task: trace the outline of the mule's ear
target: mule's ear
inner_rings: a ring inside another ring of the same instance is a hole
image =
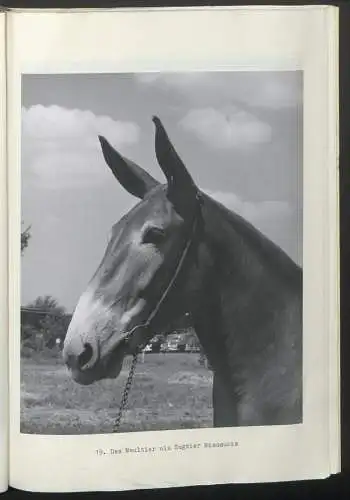
[[[173,146],[163,125],[159,118],[154,116],[153,120],[156,129],[155,134],[155,149],[157,160],[167,179],[168,183],[168,196],[180,209],[182,205],[188,205],[197,194],[197,188],[190,174]]]
[[[115,150],[103,136],[98,136],[101,146],[104,158],[114,175],[120,183],[128,192],[137,197],[142,199],[148,192],[160,183],[140,167],[130,160],[126,159]]]

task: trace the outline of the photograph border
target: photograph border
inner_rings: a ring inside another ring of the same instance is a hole
[[[222,78],[225,79],[224,73],[230,75],[233,73],[243,73],[247,76],[247,73],[259,73],[260,69],[257,69],[250,71],[235,68],[233,69],[228,69],[224,71],[220,70],[212,71],[190,71],[185,73],[176,71],[168,73],[159,72],[160,77],[165,79],[168,77],[182,75],[184,76],[188,74],[198,73],[204,76],[219,73]],[[301,101],[298,105],[298,119],[301,118],[297,126],[300,125],[301,130],[301,134],[297,133],[300,140],[297,145],[301,153],[300,161],[296,162],[295,167],[297,171],[297,176],[303,177],[303,108],[304,104],[302,98]],[[302,273],[303,265],[302,261],[303,241],[303,229],[302,223],[299,219],[296,232],[290,233],[291,239],[300,240],[297,245],[301,263],[298,263],[291,258],[285,250],[280,247],[285,254],[300,268]],[[130,77],[138,77],[139,75],[152,74],[147,72],[139,73],[127,73],[123,72],[113,73],[75,73],[73,74],[81,78],[85,75],[90,78],[93,75],[101,75],[105,79],[126,75]],[[294,73],[296,70],[299,74],[298,79],[300,78],[300,85],[294,87],[297,94],[302,91],[303,85],[303,73],[301,69],[289,70],[283,70],[260,70],[266,74],[272,72],[276,77],[279,72],[286,78],[286,73]],[[37,74],[32,74],[26,73],[21,75],[22,98],[26,91],[24,87],[25,82],[23,77],[51,76],[53,79],[57,77],[57,81],[64,80],[64,76],[72,74],[73,73]],[[175,427],[164,428],[149,430],[141,430],[123,431],[126,435],[130,432],[160,432],[184,430],[199,429],[203,429],[203,426],[200,425],[189,428]],[[63,432],[54,432],[50,433],[45,430],[42,433],[38,432],[30,432],[21,430],[21,434],[32,435],[40,435],[42,434],[48,436],[85,435],[85,432],[71,432],[67,433]],[[293,202],[302,202],[302,196],[300,196],[304,186],[301,185],[301,193],[298,188],[298,194],[293,200]],[[111,415],[118,415],[118,399],[116,402],[116,407],[110,410]],[[303,420],[303,388],[302,386],[301,400],[302,398],[301,411],[301,420]],[[291,108],[284,112],[290,117],[294,112],[294,108]],[[213,423],[204,427],[204,429],[211,429],[216,428]],[[303,331],[301,331],[301,352],[303,352]],[[100,432],[97,430],[96,432],[89,432],[89,434],[106,434],[106,431]],[[23,159],[21,154],[21,178],[23,175]],[[133,197],[133,203],[131,209],[137,204],[137,199]],[[26,407],[23,404],[23,398],[21,398],[21,411]],[[264,424],[264,427],[271,425],[284,425],[280,423],[275,424]],[[122,213],[117,217],[116,221],[120,220],[124,214]],[[200,181],[197,185],[200,191],[202,187]],[[116,183],[116,189],[124,189]],[[28,310],[23,303],[21,307],[28,311]],[[193,172],[191,166],[189,166],[189,173]],[[297,425],[302,424],[302,421],[291,425]],[[20,382],[24,383],[23,374]],[[235,95],[232,93],[232,99],[235,100]],[[304,312],[301,309],[301,320]],[[246,427],[243,425],[235,427],[237,428]],[[295,208],[300,208],[296,203],[295,203]],[[84,290],[82,288],[80,295],[83,294]],[[257,229],[257,227],[253,222],[253,227]],[[116,389],[121,392],[122,387]],[[254,424],[255,428],[259,426],[259,424]],[[86,281],[88,281],[89,275],[86,276]],[[118,94],[116,93],[115,98],[118,99]],[[93,270],[97,267],[98,261],[93,269]],[[46,295],[43,291],[41,297]],[[277,190],[277,198],[279,199],[278,192]],[[293,125],[293,131],[295,131],[295,127]],[[21,143],[21,148],[23,148],[23,143]],[[234,185],[234,178],[233,181],[232,190]],[[21,363],[23,363],[23,358],[21,358]],[[94,78],[97,82],[98,77]],[[300,298],[303,300],[302,293]],[[128,366],[132,365],[129,361]],[[52,369],[54,372],[55,364]],[[303,213],[303,209],[301,208],[301,213]],[[103,246],[103,251],[105,250],[105,246]],[[56,357],[61,356],[58,353]],[[124,416],[123,421],[127,418]],[[96,98],[96,102],[98,102],[98,98]],[[298,182],[300,182],[300,178],[298,178]],[[232,211],[229,207],[228,211]],[[210,394],[212,387],[212,383],[211,385]],[[22,108],[24,105],[22,101]],[[24,215],[22,212],[22,219]],[[23,427],[23,420],[21,425]],[[228,192],[231,192],[230,188]],[[269,201],[268,199],[263,201]],[[266,235],[262,233],[264,237]],[[98,429],[98,425],[95,426]],[[151,118],[149,120],[151,123]],[[273,241],[269,238],[271,242]],[[133,409],[129,407],[128,409]]]

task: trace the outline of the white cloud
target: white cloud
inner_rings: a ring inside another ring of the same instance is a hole
[[[200,86],[208,77],[208,73],[195,72],[181,73],[162,73],[154,72],[152,73],[141,73],[135,75],[136,79],[141,83],[148,84],[153,84],[167,86],[176,88],[181,89],[188,89],[189,91],[199,85]]]
[[[264,108],[277,109],[294,107],[302,101],[302,81],[299,72],[272,71],[268,72],[257,71],[251,72],[231,71],[220,71],[216,72],[157,73],[145,73],[134,76],[141,84],[150,85],[155,85],[161,88],[172,88],[198,105],[206,105],[216,103],[223,99],[231,99],[238,103]]]
[[[271,227],[272,222],[277,219],[286,218],[290,216],[292,212],[291,207],[287,202],[281,201],[268,201],[254,202],[242,200],[240,197],[233,193],[221,191],[202,190],[214,199],[241,216],[265,232],[269,232],[267,228]]]
[[[157,83],[155,82],[159,81],[160,75],[160,73],[155,72],[153,73],[139,73],[135,75],[135,78],[141,83],[148,84]]]
[[[104,163],[97,135],[105,135],[114,147],[121,148],[133,144],[139,140],[139,128],[137,124],[129,122],[116,121],[107,116],[97,116],[90,111],[86,111],[75,109],[67,109],[57,106],[48,106],[38,105],[22,109],[22,156],[23,174],[31,177],[37,184],[54,188],[93,183],[97,181],[102,169],[100,164]]]
[[[212,108],[204,108],[191,110],[179,123],[185,130],[193,133],[200,139],[211,147],[219,149],[231,149],[235,148],[244,149],[253,145],[266,143],[271,141],[271,137],[272,131],[269,125],[259,120],[251,114],[233,107],[226,110],[219,110]]]
[[[267,79],[261,87],[257,88],[256,93],[250,88],[249,103],[258,107],[268,107],[276,109],[281,108],[287,108],[295,106],[302,98],[302,89],[301,85],[296,85],[295,80],[291,79],[287,80],[284,78],[283,80],[276,75],[274,75]]]
[[[283,249],[292,259],[300,265],[302,264],[302,253],[300,249],[300,242],[297,238],[301,236],[297,231],[296,224],[296,213],[292,206],[288,203],[283,201],[267,201],[255,202],[243,200],[233,193],[219,191],[203,190],[211,197],[242,217],[268,238]]]

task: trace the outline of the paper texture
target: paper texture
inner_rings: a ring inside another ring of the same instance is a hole
[[[331,470],[334,474],[341,469],[341,461],[340,446],[334,446],[334,443],[341,443],[340,420],[340,305],[340,248],[339,225],[339,100],[339,90],[338,31],[339,27],[338,10],[334,9],[330,18],[331,34],[329,38],[329,57],[330,65],[329,92],[329,138],[329,162],[336,168],[329,168],[329,186],[334,186],[334,189],[328,191],[329,204],[328,223],[330,238],[333,244],[329,246],[329,255],[330,263],[328,280],[332,289],[328,292],[330,296],[329,317],[330,345],[329,349],[330,381],[329,387],[330,391],[329,401],[330,413],[330,456]]]
[[[8,485],[8,431],[7,424],[8,402],[8,327],[7,320],[8,316],[7,287],[7,270],[8,266],[7,257],[7,186],[6,163],[6,99],[5,40],[5,14],[1,12],[0,17],[0,121],[1,125],[0,144],[0,254],[0,274],[1,278],[0,283],[0,375],[1,379],[0,392],[0,492],[6,490]]]
[[[76,491],[154,488],[216,483],[281,481],[325,477],[339,469],[337,417],[329,411],[336,406],[338,378],[329,378],[329,371],[337,366],[338,353],[329,335],[330,315],[336,316],[336,304],[330,292],[336,258],[331,250],[335,240],[329,237],[329,227],[334,227],[337,202],[326,194],[335,190],[336,178],[334,173],[336,150],[334,142],[334,105],[329,95],[333,80],[334,55],[329,38],[333,17],[329,8],[178,9],[141,11],[131,10],[69,13],[65,12],[48,13],[40,12],[13,13],[9,15],[9,143],[10,251],[10,310],[15,312],[10,317],[10,378],[11,382],[10,483],[16,488],[40,491]],[[20,205],[21,77],[24,73],[68,73],[221,70],[302,70],[304,83],[303,160],[303,287],[304,304],[303,317],[303,424],[289,426],[201,429],[136,433],[112,435],[64,436],[25,435],[20,433],[20,255],[18,244],[21,218]],[[330,219],[325,225],[325,195],[332,209]],[[125,452],[125,448],[133,448],[134,452]],[[221,35],[209,37],[208,32]],[[227,446],[214,446],[224,442]]]

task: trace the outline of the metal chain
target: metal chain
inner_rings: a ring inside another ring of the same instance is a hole
[[[123,393],[120,404],[118,414],[115,421],[113,432],[117,432],[119,428],[123,414],[128,402],[128,398],[133,379],[138,359],[138,352],[133,353],[133,357],[131,365],[128,376]]]

